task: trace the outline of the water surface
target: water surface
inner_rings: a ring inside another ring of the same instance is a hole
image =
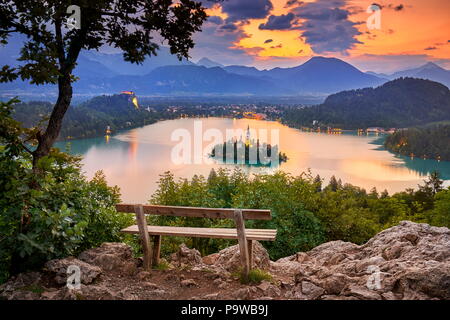
[[[286,153],[289,159],[278,168],[252,167],[243,166],[242,169],[249,173],[271,173],[277,170],[282,170],[297,175],[309,169],[313,175],[319,174],[327,183],[332,174],[346,182],[368,189],[375,187],[380,191],[386,189],[391,193],[401,191],[407,188],[415,188],[431,171],[438,170],[446,181],[446,185],[450,185],[450,162],[409,158],[395,155],[383,149],[380,145],[380,136],[359,136],[353,133],[334,135],[323,133],[310,133],[287,127],[277,122],[242,119],[208,118],[197,119],[187,118],[160,122],[114,135],[108,139],[104,137],[71,141],[71,152],[83,156],[83,168],[89,178],[97,171],[103,170],[109,183],[121,187],[122,201],[133,203],[146,202],[156,189],[159,175],[166,171],[171,171],[178,177],[189,178],[196,174],[208,175],[212,168],[227,167],[232,169],[236,166],[217,163],[206,163],[208,157],[205,153],[200,164],[177,164],[172,161],[172,148],[180,142],[170,140],[174,130],[182,128],[188,130],[192,137],[192,149],[194,144],[194,121],[201,121],[203,131],[214,127],[225,135],[226,129],[241,129],[246,130],[248,125],[253,130],[267,129],[269,137],[271,128],[279,130],[279,141],[280,151]],[[202,148],[206,148],[212,142],[203,142]],[[57,146],[64,148],[65,143],[61,142]]]

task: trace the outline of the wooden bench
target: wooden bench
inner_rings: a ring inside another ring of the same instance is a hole
[[[151,266],[159,264],[160,251],[161,245],[161,236],[175,236],[209,238],[237,239],[239,244],[240,257],[245,277],[252,267],[253,253],[253,240],[266,241],[274,241],[276,237],[276,230],[270,229],[245,229],[244,220],[271,220],[271,210],[247,209],[208,208],[149,205],[118,204],[115,209],[119,212],[130,213],[135,213],[137,224],[123,229],[122,232],[132,234],[139,234],[141,238],[142,242],[144,257],[144,270],[150,270]],[[233,219],[237,228],[199,228],[189,227],[155,226],[147,225],[145,214],[156,215],[186,217],[216,218],[223,219]],[[153,239],[153,249],[150,245],[150,235]]]

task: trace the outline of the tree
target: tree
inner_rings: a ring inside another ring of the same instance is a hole
[[[322,180],[320,176],[321,175],[316,175],[316,176],[313,181],[313,184],[317,185],[316,186],[316,190],[317,192],[321,192],[322,190]]]
[[[200,3],[192,0],[152,0],[129,0],[125,1],[105,0],[88,1],[84,0],[67,1],[55,0],[42,1],[28,0],[0,0],[0,43],[6,45],[11,34],[18,33],[26,36],[27,40],[22,47],[18,60],[25,63],[15,67],[5,65],[0,70],[0,82],[8,82],[21,78],[37,85],[50,83],[58,85],[58,97],[52,111],[45,131],[35,130],[32,137],[27,137],[28,141],[35,141],[37,145],[34,150],[28,150],[32,155],[35,172],[39,160],[48,155],[59,134],[64,116],[70,105],[72,97],[72,84],[76,79],[73,74],[81,50],[96,50],[105,45],[120,49],[123,53],[124,60],[133,63],[141,63],[149,56],[156,55],[159,47],[153,36],[158,33],[168,43],[171,53],[177,55],[179,59],[188,56],[188,52],[194,45],[192,38],[193,33],[201,30],[201,26],[207,16]],[[66,22],[73,15],[69,6],[79,10],[79,20],[74,28],[67,27]]]
[[[337,181],[335,176],[333,175],[330,179],[329,183],[328,188],[329,189],[334,192],[336,192],[339,188],[339,182]]]
[[[419,191],[421,191],[425,193],[429,193],[433,195],[433,196],[437,193],[443,190],[442,184],[443,186],[444,181],[440,179],[440,175],[438,171],[433,171],[425,181],[424,179],[424,184],[423,186],[419,185]]]

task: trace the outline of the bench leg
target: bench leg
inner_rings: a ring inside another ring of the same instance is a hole
[[[249,263],[249,269],[251,270],[253,267],[253,241],[251,240],[247,240],[247,243],[249,258],[248,257]]]
[[[159,265],[160,261],[161,240],[161,236],[160,235],[156,235],[154,236],[153,237],[153,257],[152,262],[154,267],[155,266]]]
[[[243,275],[245,280],[248,280],[249,270],[250,272],[249,256],[248,245],[245,232],[245,226],[243,216],[241,210],[235,210],[234,214],[234,218],[237,230],[239,246],[240,257],[243,269]]]
[[[136,216],[136,219],[142,244],[144,257],[143,266],[144,270],[149,271],[151,270],[152,250],[150,246],[150,242],[149,235],[147,231],[147,223],[143,209],[143,205],[135,205],[134,208]]]

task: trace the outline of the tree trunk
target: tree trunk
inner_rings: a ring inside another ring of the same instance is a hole
[[[33,171],[38,172],[39,170],[37,166],[40,159],[48,155],[60,132],[64,116],[70,105],[73,91],[70,77],[70,73],[67,73],[58,78],[58,98],[50,117],[47,128],[43,134],[39,134],[37,138],[38,142],[38,145],[36,149],[33,153]]]

